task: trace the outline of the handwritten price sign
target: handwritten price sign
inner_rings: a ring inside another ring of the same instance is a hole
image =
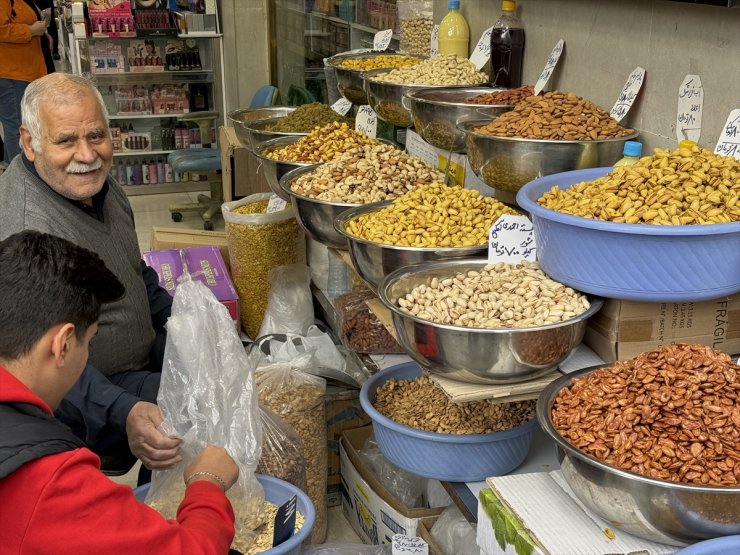
[[[516,264],[524,260],[531,261],[536,261],[536,246],[532,223],[526,216],[502,215],[491,227],[489,233],[489,248],[488,257],[489,263],[505,262],[511,264]]]
[[[331,107],[334,111],[343,116],[348,113],[352,106],[352,102],[345,98],[341,98],[335,102]]]
[[[494,27],[490,27],[484,31],[470,57],[470,62],[479,70],[486,64],[490,57],[490,48],[491,50],[490,38]]]
[[[275,194],[272,194],[268,200],[268,204],[266,209],[266,213],[272,213],[282,211],[286,205],[286,201],[279,197]]]
[[[391,539],[392,555],[405,555],[409,554],[418,555],[428,555],[428,545],[422,538],[416,537],[412,537],[401,534],[394,534]]]
[[[740,109],[736,109],[731,111],[724,126],[717,144],[714,151],[715,154],[734,157],[736,159],[740,160]]]
[[[679,141],[686,139],[698,142],[701,134],[701,128],[703,101],[704,95],[700,77],[697,75],[686,75],[678,91],[678,100],[676,130],[676,136]]]
[[[378,31],[374,36],[373,42],[373,46],[374,50],[383,50],[387,49],[390,43],[393,33],[392,29],[385,29],[387,30]]]
[[[552,51],[546,63],[546,65],[539,77],[534,88],[534,94],[539,95],[543,90],[557,65],[564,48],[564,40],[560,39]]]
[[[645,74],[645,69],[638,66],[629,76],[616,102],[610,112],[610,115],[620,122],[627,114],[639,92],[643,82]]]
[[[377,133],[377,115],[371,106],[367,105],[363,105],[359,107],[356,119],[356,125],[355,129],[364,133],[370,137],[375,138]]]
[[[438,56],[439,44],[439,25],[434,25],[431,33],[430,40],[430,57],[432,58]]]

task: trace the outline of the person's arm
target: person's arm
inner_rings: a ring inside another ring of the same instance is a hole
[[[0,42],[17,43],[27,43],[31,41],[33,37],[44,35],[46,28],[44,21],[37,21],[32,24],[16,23],[11,20],[10,7],[10,2],[7,0],[0,0]]]
[[[145,285],[149,302],[150,309],[153,326],[164,330],[164,326],[171,315],[172,297],[166,290],[159,285],[159,277],[155,270],[147,265],[142,261],[141,263],[142,275]]]
[[[167,520],[154,510],[136,500],[129,487],[116,484],[102,474],[96,467],[96,458],[82,448],[74,452],[54,473],[38,501],[25,533],[21,552],[35,553],[48,552],[51,540],[56,551],[67,553],[156,553],[160,555],[223,555],[227,553],[234,537],[234,514],[230,503],[220,486],[206,481],[196,481],[187,487],[184,498],[179,506],[176,520]]]

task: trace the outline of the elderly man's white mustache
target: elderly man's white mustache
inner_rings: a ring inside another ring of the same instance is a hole
[[[97,158],[93,163],[89,164],[79,163],[74,161],[67,165],[66,170],[67,173],[86,173],[90,172],[95,171],[101,168],[103,163],[101,158]]]

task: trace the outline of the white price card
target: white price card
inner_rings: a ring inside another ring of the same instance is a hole
[[[428,545],[421,537],[413,537],[402,534],[394,534],[391,539],[392,555],[405,555],[409,554],[418,555],[428,555]]]
[[[348,113],[352,106],[352,102],[345,98],[341,98],[335,102],[331,107],[335,112],[343,116]]]
[[[684,79],[678,91],[678,101],[676,127],[676,135],[678,141],[687,139],[698,143],[701,133],[701,129],[703,102],[704,95],[701,81],[699,76],[688,74]]]
[[[614,105],[609,114],[618,121],[622,121],[631,107],[641,88],[645,74],[645,69],[638,66],[629,76]]]
[[[526,216],[505,214],[499,217],[489,230],[489,244],[488,259],[489,263],[505,262],[511,264],[516,264],[522,261],[536,261],[536,246],[532,222]]]
[[[272,194],[268,200],[268,204],[266,209],[266,213],[272,213],[282,211],[286,205],[286,201],[275,194]]]
[[[439,25],[434,25],[431,33],[430,40],[430,57],[435,57],[438,55],[439,47]]]
[[[387,29],[375,33],[373,41],[373,50],[386,50],[390,43],[393,33],[392,29]]]
[[[356,118],[355,129],[364,133],[370,137],[375,138],[377,133],[377,115],[371,106],[367,105],[363,105],[359,107]]]
[[[493,27],[490,27],[484,31],[470,57],[470,62],[479,70],[487,63],[490,57],[490,51],[491,47],[490,40],[493,29]]]
[[[534,88],[534,94],[539,95],[543,90],[557,65],[564,48],[564,40],[560,39],[553,49],[546,63],[545,67],[539,77]]]
[[[740,160],[740,109],[733,109],[730,113],[724,126],[720,134],[719,140],[714,150],[715,154],[734,157],[735,159]]]

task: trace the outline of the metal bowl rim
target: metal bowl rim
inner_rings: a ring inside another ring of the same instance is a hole
[[[465,133],[481,139],[494,141],[498,140],[502,141],[523,142],[539,144],[596,144],[627,141],[632,140],[639,136],[639,131],[635,130],[632,134],[626,136],[607,139],[585,140],[566,140],[544,139],[537,139],[518,137],[509,137],[480,133],[472,130],[472,126],[480,126],[492,122],[488,119],[478,119],[476,120],[467,120],[456,123],[456,128]]]
[[[551,418],[551,409],[558,394],[562,389],[571,385],[574,378],[583,376],[601,368],[608,368],[614,365],[605,363],[575,371],[564,375],[547,385],[538,398],[536,416],[542,429],[562,449],[568,454],[601,470],[625,479],[637,481],[652,486],[694,493],[713,493],[740,494],[740,486],[733,487],[723,486],[703,486],[678,482],[674,482],[652,478],[628,471],[619,469],[601,461],[583,452],[571,444],[561,436],[552,423]]]
[[[632,224],[590,219],[560,212],[544,207],[533,201],[526,194],[527,187],[534,188],[540,179],[550,179],[559,174],[565,178],[576,172],[603,170],[605,174],[614,168],[610,166],[598,168],[591,168],[558,173],[536,179],[525,184],[517,193],[517,204],[533,216],[563,224],[594,230],[598,230],[621,234],[636,235],[685,236],[693,236],[697,237],[730,233],[740,233],[740,221],[720,223],[688,225]],[[562,188],[565,190],[581,181],[579,181]]]
[[[371,419],[392,430],[403,435],[435,442],[455,444],[464,443],[493,443],[517,437],[529,431],[537,421],[536,416],[513,428],[506,430],[484,434],[446,434],[418,429],[398,422],[387,417],[378,411],[370,400],[369,392],[370,386],[379,382],[389,373],[398,372],[398,366],[404,366],[408,364],[419,364],[411,362],[393,366],[380,371],[368,379],[362,386],[360,390],[360,401],[363,408]],[[382,384],[375,386],[376,391]],[[392,378],[388,377],[383,383]]]
[[[350,240],[360,243],[387,249],[392,250],[418,252],[439,252],[446,253],[459,252],[463,253],[468,252],[474,254],[486,248],[486,244],[478,246],[458,247],[414,247],[379,243],[358,237],[351,234],[344,229],[344,225],[350,220],[355,218],[364,213],[368,212],[377,211],[391,204],[395,199],[380,201],[358,205],[346,210],[337,216],[334,221],[334,226],[336,231]]]
[[[265,107],[246,108],[236,109],[231,111],[227,113],[227,117],[229,120],[242,125],[246,125],[248,122],[236,119],[234,116],[239,115],[237,114],[247,113],[264,110],[271,111],[277,111],[281,109],[287,109],[293,111],[298,107],[290,106],[263,106]],[[262,119],[277,119],[275,118],[259,118]],[[284,117],[283,115],[278,117]]]
[[[476,269],[489,264],[487,259],[466,258],[468,259],[445,260],[429,262],[423,262],[400,268],[383,277],[377,286],[377,294],[382,303],[394,313],[400,316],[435,328],[458,332],[482,334],[524,334],[555,329],[562,327],[569,327],[589,318],[602,308],[604,301],[602,297],[583,293],[589,300],[590,306],[587,310],[565,321],[546,325],[521,328],[478,328],[458,326],[449,324],[443,324],[420,318],[402,311],[399,307],[395,306],[388,297],[388,291],[392,285],[403,277],[424,271],[461,266],[466,266],[470,269]]]
[[[416,103],[421,104],[428,104],[437,106],[462,107],[468,107],[477,109],[484,108],[500,109],[501,108],[512,108],[516,104],[477,104],[462,102],[455,102],[440,100],[433,100],[420,97],[424,93],[441,92],[446,88],[452,91],[462,92],[473,91],[481,91],[480,94],[484,94],[487,92],[480,90],[486,88],[492,92],[500,92],[508,89],[498,89],[487,87],[460,89],[455,86],[447,86],[443,88],[429,85],[428,90],[424,89],[417,89],[404,92],[404,96],[411,101],[412,105]]]
[[[292,197],[311,203],[327,205],[338,207],[344,207],[351,208],[362,205],[357,204],[334,202],[310,197],[296,193],[290,187],[288,183],[304,174],[314,170],[324,163],[317,163],[304,167],[296,168],[284,174],[280,179],[278,183],[282,190],[284,191]]]

